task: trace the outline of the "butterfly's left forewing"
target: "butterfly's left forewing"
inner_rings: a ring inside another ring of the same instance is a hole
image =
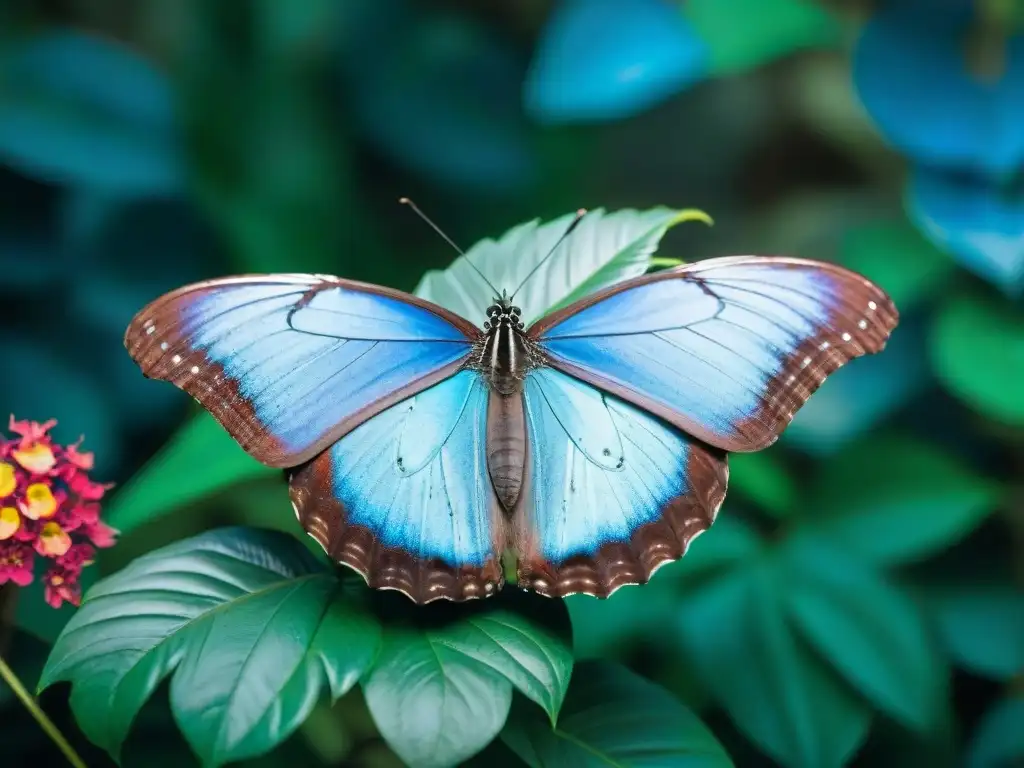
[[[487,476],[486,451],[488,387],[476,371],[466,370],[372,417],[311,462],[295,470],[290,481],[292,500],[300,521],[331,557],[361,573],[371,587],[398,590],[420,603],[441,599],[461,600],[492,595],[503,583],[500,555],[506,544],[505,522]]]
[[[579,593],[607,596],[623,585],[646,583],[657,567],[682,556],[693,539],[711,525],[725,496],[728,474],[725,453],[704,445],[635,406],[554,369],[540,368],[527,374],[523,393],[529,444],[525,485],[514,518],[513,540],[518,554],[518,583],[551,597]]]
[[[678,269],[635,278],[580,301],[537,322],[528,332],[546,355],[550,364],[647,410],[706,443],[730,451],[757,451],[771,444],[826,377],[852,358],[880,351],[897,322],[897,311],[887,294],[864,277],[836,265],[799,259],[754,257],[728,257],[697,262]]]
[[[272,466],[291,467],[310,459],[366,419],[393,404],[454,374],[467,358],[477,331],[469,322],[437,306],[398,291],[326,276],[296,274],[232,277],[191,285],[163,296],[144,308],[131,323],[125,335],[126,348],[148,377],[171,381],[197,399],[253,457]]]

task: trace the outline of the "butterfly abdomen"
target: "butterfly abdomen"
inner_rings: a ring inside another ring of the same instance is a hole
[[[511,511],[518,500],[522,486],[525,463],[526,435],[523,399],[522,394],[504,395],[492,390],[489,396],[487,426],[487,462],[488,470],[496,495],[506,511]]]

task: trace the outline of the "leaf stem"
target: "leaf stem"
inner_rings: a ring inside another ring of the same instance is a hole
[[[0,676],[10,687],[18,698],[47,735],[61,751],[70,764],[76,768],[88,768],[84,762],[60,731],[42,710],[4,659],[0,656]]]

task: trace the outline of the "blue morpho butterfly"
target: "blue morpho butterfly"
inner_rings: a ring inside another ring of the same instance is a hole
[[[557,310],[525,328],[513,295],[497,291],[482,329],[439,305],[390,288],[321,275],[291,274],[231,277],[192,284],[155,300],[135,317],[126,332],[126,347],[146,376],[170,381],[198,399],[253,458],[289,470],[290,494],[298,519],[331,557],[361,573],[371,587],[396,589],[420,604],[437,599],[463,600],[497,593],[504,581],[501,559],[507,549],[517,555],[517,583],[547,596],[608,595],[623,585],[645,583],[659,566],[682,556],[693,539],[711,525],[727,491],[727,451],[754,451],[769,447],[824,378],[852,358],[882,350],[899,316],[889,297],[864,277],[832,264],[792,258],[744,256],[710,259],[627,280]]]

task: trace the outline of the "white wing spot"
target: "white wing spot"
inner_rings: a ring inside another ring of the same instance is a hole
[[[802,366],[800,367],[804,368],[809,365],[812,361],[812,358],[808,356],[803,359]]]
[[[873,311],[877,309],[877,303],[873,301],[869,301],[868,303],[868,307],[870,311]]]
[[[159,345],[162,351],[166,351],[167,350],[169,346],[167,342],[163,342]]]
[[[859,321],[858,325],[862,330],[867,328],[867,321],[862,319],[863,320]]]
[[[851,341],[852,337],[849,333],[843,333],[842,336],[843,341],[847,342]]]
[[[828,341],[824,341],[821,345],[820,349],[824,350],[829,348],[830,344]]]
[[[177,364],[181,362],[181,358],[180,355],[174,355],[172,358],[172,362],[173,364]]]
[[[155,325],[150,325],[146,330],[147,335],[152,335],[155,331],[156,330]]]
[[[197,366],[192,366],[191,371],[192,374],[198,374],[199,372],[199,367]]]

